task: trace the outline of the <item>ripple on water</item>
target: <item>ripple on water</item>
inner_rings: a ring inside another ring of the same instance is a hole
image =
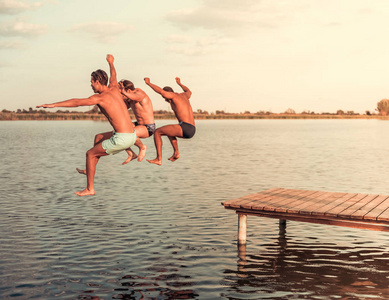
[[[336,227],[288,222],[286,230],[280,230],[277,220],[248,217],[248,247],[237,252],[236,241],[237,216],[223,209],[219,202],[276,186],[333,191],[387,193],[387,183],[381,178],[389,178],[389,170],[382,161],[389,144],[386,134],[389,122],[290,122],[247,121],[216,122],[198,122],[198,133],[193,140],[179,140],[182,156],[174,164],[167,161],[171,149],[167,140],[164,144],[164,164],[160,167],[144,163],[132,163],[122,167],[125,154],[100,159],[96,175],[96,196],[84,199],[74,196],[74,191],[84,188],[86,178],[78,174],[74,168],[84,166],[85,152],[90,146],[95,133],[109,131],[109,124],[100,122],[60,122],[2,123],[0,137],[14,136],[15,145],[0,144],[5,154],[0,182],[0,227],[0,299],[279,299],[338,299],[342,297],[388,299],[387,282],[389,275],[388,234]],[[145,139],[150,150],[146,158],[155,155],[152,139]],[[69,142],[78,140],[76,145],[69,147]]]

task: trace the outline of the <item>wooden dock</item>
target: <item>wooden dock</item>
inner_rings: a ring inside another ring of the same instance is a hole
[[[242,245],[246,244],[247,216],[249,215],[274,218],[280,219],[280,224],[288,220],[340,226],[381,231],[389,231],[389,196],[373,194],[344,193],[275,188],[258,193],[231,200],[223,201],[222,205],[227,209],[235,210],[238,215],[238,244]]]

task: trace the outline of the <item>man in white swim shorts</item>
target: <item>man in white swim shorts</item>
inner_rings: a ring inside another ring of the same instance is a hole
[[[113,132],[111,138],[107,139],[102,142],[102,146],[104,150],[105,149],[107,154],[116,154],[134,145],[137,138],[137,137],[134,131],[134,133],[121,133]]]
[[[96,165],[101,157],[111,154],[115,154],[132,146],[136,140],[136,135],[134,131],[134,127],[125,103],[124,104],[115,73],[111,73],[109,84],[107,87],[108,77],[105,71],[99,69],[91,74],[91,86],[95,94],[87,98],[75,98],[64,101],[48,104],[39,105],[37,108],[72,107],[97,105],[102,113],[106,116],[108,120],[114,129],[114,133],[108,132],[101,136],[99,140],[95,140],[94,146],[86,152],[86,169],[82,170],[77,168],[78,172],[87,176],[87,187],[83,190],[75,193],[79,196],[95,195],[94,182],[94,177],[96,170]],[[113,64],[114,58],[111,54],[107,54],[107,61],[109,65]]]

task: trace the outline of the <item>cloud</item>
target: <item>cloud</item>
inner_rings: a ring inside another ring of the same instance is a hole
[[[168,21],[184,30],[196,28],[221,32],[225,35],[233,36],[241,33],[254,27],[259,28],[274,28],[278,26],[277,19],[281,17],[279,4],[266,3],[266,1],[248,0],[203,0],[199,6],[194,8],[184,9],[174,11],[165,16]]]
[[[20,49],[25,48],[25,44],[17,41],[10,41],[6,40],[8,41],[0,41],[0,49]]]
[[[193,38],[189,37],[185,35],[169,35],[167,38],[167,42],[170,43],[186,44],[191,43],[193,42]]]
[[[198,56],[203,55],[209,53],[213,51],[219,46],[230,42],[228,39],[215,37],[216,36],[196,38],[190,37],[186,35],[170,35],[165,39],[168,44],[167,50],[170,52],[190,56]]]
[[[196,56],[206,54],[206,50],[202,47],[187,47],[172,45],[167,48],[168,51],[172,53],[180,54],[188,56]]]
[[[236,43],[239,38],[256,34],[261,31],[273,31],[289,25],[295,23],[299,13],[305,13],[310,6],[310,0],[301,0],[297,2],[289,1],[259,0],[199,0],[199,5],[195,7],[177,10],[171,12],[165,15],[165,19],[177,29],[191,36],[202,36],[203,38],[192,42],[185,47],[180,40],[168,40],[169,45],[168,50],[177,53],[188,55],[202,55],[210,52],[221,51],[224,44]]]
[[[43,2],[39,2],[29,3],[23,1],[15,0],[0,0],[0,14],[7,14],[11,15],[21,13],[21,12],[31,10],[39,7],[43,5]]]
[[[42,25],[29,23],[22,20],[14,20],[14,21],[6,23],[0,23],[0,36],[7,37],[21,36],[24,37],[32,37],[40,35],[46,33],[47,29],[47,25]]]
[[[129,31],[133,30],[133,27],[122,23],[110,22],[95,22],[91,23],[85,23],[74,25],[70,31],[81,34],[88,35],[95,39],[99,42],[104,43],[115,43],[118,36]]]

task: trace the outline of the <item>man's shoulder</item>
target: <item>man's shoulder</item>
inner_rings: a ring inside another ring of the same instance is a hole
[[[102,92],[103,93],[98,94],[98,96],[101,100],[102,101],[110,99],[118,98],[122,99],[120,91],[118,88],[112,87],[114,88],[109,88]]]
[[[186,93],[175,93],[175,96],[173,98],[174,101],[189,101],[189,98]]]
[[[141,94],[147,94],[140,88],[136,88],[135,87],[134,92]]]

